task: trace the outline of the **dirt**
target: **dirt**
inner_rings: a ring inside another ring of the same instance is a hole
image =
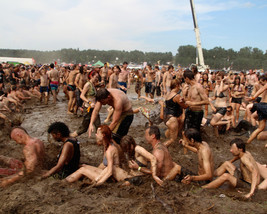
[[[243,200],[241,196],[245,193],[249,192],[249,189],[239,189],[242,193],[230,188],[226,185],[216,190],[207,190],[203,189],[197,184],[186,185],[172,181],[167,182],[163,187],[158,186],[150,176],[144,176],[142,185],[138,186],[120,187],[121,183],[106,182],[103,186],[91,188],[84,180],[71,185],[66,184],[52,177],[41,181],[38,177],[24,179],[19,182],[0,190],[0,213],[243,213],[267,213],[267,191],[257,191],[253,197],[247,201]],[[44,141],[46,148],[46,163],[45,167],[48,169],[56,163],[56,157],[59,151],[61,145],[48,139],[47,128],[53,121],[61,121],[67,123],[72,132],[76,129],[82,121],[82,117],[78,118],[74,116],[66,114],[66,106],[67,102],[60,92],[59,101],[55,106],[51,103],[47,106],[34,102],[28,103],[23,114],[13,114],[9,117],[18,124],[22,122],[22,127],[26,128],[31,136],[37,137]],[[218,138],[213,135],[213,131],[211,127],[206,127],[203,130],[203,138],[209,144],[213,150],[216,168],[223,161],[231,159],[232,155],[229,151],[229,142],[234,138],[233,133],[222,135]],[[81,163],[85,163],[96,166],[102,161],[102,149],[95,144],[95,138],[88,139],[87,132],[78,138],[80,142],[81,150]],[[19,159],[23,159],[21,147],[9,138],[9,129],[1,119],[0,124],[0,154],[13,157]],[[182,147],[177,142],[169,148],[174,161],[193,173],[197,175],[197,156],[189,151],[185,156]],[[145,120],[142,115],[137,114],[128,134],[133,136],[138,144],[151,151],[151,147],[145,142],[144,135]],[[266,157],[267,149],[264,149],[265,142],[255,141],[252,144],[247,146],[247,150],[251,152],[255,159],[261,163],[267,163]],[[130,96],[134,107],[144,105],[144,101],[140,101],[136,100],[136,96],[131,88]],[[107,115],[106,110],[104,108],[101,112],[101,121]],[[163,124],[160,127],[163,134],[165,129]],[[240,137],[246,141],[246,135]],[[165,141],[164,136],[161,141]],[[154,108],[150,104],[149,107]]]

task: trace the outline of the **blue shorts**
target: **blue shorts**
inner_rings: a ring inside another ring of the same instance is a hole
[[[51,90],[57,90],[58,89],[58,85],[56,84],[50,84]]]
[[[48,86],[40,86],[40,93],[47,92],[49,92],[49,90]]]
[[[118,82],[118,84],[125,87],[126,89],[127,87],[127,83],[125,82]],[[120,88],[120,90],[124,92],[126,95],[127,91],[128,90],[124,90]]]

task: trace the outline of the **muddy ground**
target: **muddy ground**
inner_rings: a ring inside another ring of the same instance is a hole
[[[172,181],[168,182],[162,187],[158,186],[151,177],[145,175],[143,184],[139,186],[120,187],[120,183],[106,183],[99,187],[92,188],[87,184],[81,181],[71,185],[67,185],[52,177],[42,180],[35,178],[24,179],[19,182],[0,190],[0,213],[243,213],[267,213],[267,191],[257,191],[250,201],[245,201],[241,198],[242,194],[235,189],[231,189],[226,185],[219,189],[215,190],[207,190],[201,189],[199,185],[195,184],[186,185]],[[27,129],[30,135],[39,138],[45,142],[46,150],[46,163],[45,167],[49,170],[56,162],[56,156],[58,153],[61,145],[56,142],[48,142],[47,128],[53,121],[61,121],[67,123],[72,132],[76,129],[82,121],[82,117],[78,118],[74,116],[66,114],[66,100],[61,92],[59,95],[59,102],[54,106],[51,102],[48,106],[32,101],[27,104],[23,114],[16,113],[11,115],[12,120],[17,123],[22,122],[22,126]],[[218,138],[214,137],[211,127],[206,127],[203,131],[203,137],[209,144],[213,150],[216,168],[223,161],[231,159],[232,155],[229,151],[229,143],[234,137],[234,133],[229,133]],[[88,139],[86,133],[78,138],[80,142],[81,150],[81,163],[86,163],[97,167],[102,160],[102,149],[96,145],[94,139]],[[9,138],[9,129],[1,119],[0,124],[0,154],[17,158],[23,160],[21,147]],[[190,151],[185,156],[182,146],[175,142],[169,149],[174,161],[195,174],[197,173],[197,156]],[[141,114],[137,114],[131,127],[129,132],[140,145],[151,151],[151,147],[146,143],[144,138],[145,120]],[[264,148],[265,142],[255,141],[251,145],[247,146],[247,150],[251,152],[255,159],[261,163],[267,163],[267,149]],[[129,96],[132,101],[134,106],[145,105],[143,101],[137,100],[132,88]],[[101,110],[101,121],[106,115],[106,109]],[[243,194],[249,192],[249,189],[239,189]],[[165,128],[163,123],[160,127],[163,134]],[[246,140],[248,136],[244,135],[240,137]],[[148,107],[153,108],[150,104]]]

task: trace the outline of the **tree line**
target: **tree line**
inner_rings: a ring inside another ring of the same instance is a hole
[[[125,61],[140,64],[144,62],[155,64],[157,63],[162,64],[173,64],[178,65],[179,63],[182,67],[186,67],[195,62],[196,56],[196,50],[195,46],[190,45],[180,46],[177,50],[176,56],[169,52],[144,52],[137,50],[131,51],[107,50],[109,51],[99,50],[93,50],[65,49],[49,51],[6,49],[0,49],[0,56],[5,57],[13,57],[34,58],[38,64],[41,63],[48,63],[56,61],[60,63],[65,62],[70,63],[93,64],[99,60],[103,62],[108,62],[114,64],[120,64]],[[203,53],[205,60],[205,64],[210,66],[211,69],[217,69],[217,70],[230,67],[235,70],[260,69],[267,70],[267,50],[265,53],[261,50],[257,48],[247,47],[241,48],[238,52],[231,49],[227,50],[221,47],[215,47],[209,50],[203,48]]]

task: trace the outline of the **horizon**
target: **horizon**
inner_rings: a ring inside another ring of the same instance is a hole
[[[129,51],[139,50],[143,52],[171,52],[174,56],[180,46],[192,45],[196,47],[196,42],[192,16],[189,0],[149,0],[145,1],[137,0],[115,0],[111,1],[105,0],[98,1],[88,0],[41,0],[37,1],[31,0],[12,0],[1,3],[2,11],[0,15],[1,19],[6,21],[1,22],[0,49],[15,49],[49,51],[65,49],[95,50],[106,51],[110,50]],[[267,16],[267,3],[261,0],[248,1],[238,0],[228,0],[224,1],[216,0],[195,0],[195,9],[197,20],[201,35],[202,48],[208,50],[218,47],[238,51],[244,47],[258,48],[266,53],[267,45],[265,40],[267,33],[264,27]]]

